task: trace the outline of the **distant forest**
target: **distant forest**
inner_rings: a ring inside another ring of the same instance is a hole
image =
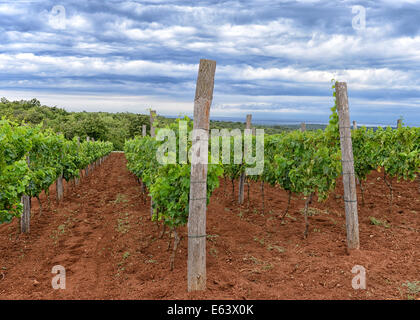
[[[68,140],[78,135],[81,139],[86,139],[87,136],[92,137],[96,140],[112,141],[116,150],[122,150],[124,145],[125,140],[141,134],[143,124],[147,125],[147,132],[149,133],[150,126],[148,114],[122,113],[94,112],[69,112],[64,109],[42,105],[38,99],[14,101],[10,101],[5,98],[1,98],[0,103],[0,116],[20,123],[23,122],[34,125],[42,124],[46,128],[50,128],[54,131],[63,133]],[[280,133],[282,131],[295,130],[300,127],[297,125],[277,125],[273,126],[261,125],[256,125],[253,127],[265,129],[265,133],[270,134]],[[218,129],[226,128],[231,129],[237,128],[244,129],[246,114],[244,114],[244,122],[211,121],[211,128]],[[164,126],[176,120],[174,119],[157,115],[159,126]],[[306,124],[307,130],[322,129],[326,127],[322,125],[316,125]]]

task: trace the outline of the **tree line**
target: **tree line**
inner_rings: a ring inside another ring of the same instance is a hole
[[[113,143],[115,150],[123,150],[125,141],[141,135],[142,126],[146,124],[148,134],[150,131],[150,122],[149,115],[124,112],[111,113],[107,112],[69,112],[62,108],[46,106],[36,99],[28,100],[10,101],[5,98],[1,98],[0,103],[0,117],[4,116],[8,119],[19,123],[24,122],[30,125],[37,125],[42,124],[45,129],[48,128],[58,133],[62,133],[66,139],[72,139],[79,136],[81,140],[85,140],[88,136],[96,140],[109,141]],[[210,129],[245,129],[244,122],[222,121],[210,121]],[[267,134],[274,134],[297,129],[300,126],[286,125],[276,126],[254,125],[257,128],[264,128]],[[174,123],[177,119],[157,115],[157,119],[160,125],[164,126]],[[308,126],[308,131],[312,128]]]

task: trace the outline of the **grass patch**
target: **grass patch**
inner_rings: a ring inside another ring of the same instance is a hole
[[[296,220],[298,219],[292,216],[288,213],[284,216],[294,221],[298,221]]]
[[[50,238],[54,241],[54,245],[56,245],[58,241],[58,239],[61,235],[65,234],[65,232],[66,224],[62,224],[58,226],[57,230],[53,230],[51,236],[50,234]]]
[[[130,229],[129,218],[129,213],[122,213],[121,215],[120,213],[120,218],[117,219],[117,225],[115,229],[118,232],[122,234],[128,233]]]
[[[114,201],[115,204],[126,203],[129,201],[126,199],[126,195],[124,194],[123,194],[118,193],[115,200]]]
[[[415,281],[411,282],[407,281],[401,285],[406,288],[407,299],[412,300],[414,300],[416,297],[420,292],[420,281]]]
[[[210,249],[210,253],[213,257],[217,257],[218,253],[218,250],[217,249],[213,247],[213,248]]]
[[[286,250],[282,247],[275,245],[268,245],[267,248],[270,251],[275,250],[279,252],[280,253],[284,253]]]
[[[369,217],[370,223],[373,225],[378,226],[382,226],[386,228],[390,228],[390,225],[385,221],[378,219],[377,219],[373,217]]]
[[[156,260],[150,259],[149,260],[145,260],[145,263],[148,264],[155,264],[158,262]]]
[[[324,210],[321,210],[317,208],[311,207],[309,207],[307,211],[309,217],[310,216],[314,216],[324,214],[329,214],[328,211]],[[301,214],[304,214],[304,208],[301,208],[300,211]]]
[[[126,251],[127,252],[124,252],[122,256],[122,260],[117,264],[118,268],[118,270],[115,276],[118,277],[120,276],[120,272],[124,271],[125,270],[125,266],[124,265],[126,261],[130,256],[131,255],[130,252]]]
[[[259,273],[270,270],[274,268],[273,264],[270,263],[266,261],[261,260],[253,256],[249,256],[251,257],[247,257],[243,258],[243,261],[250,262],[255,266],[257,266],[256,268],[248,269],[244,269],[240,270],[241,272],[244,271],[250,271],[253,273]]]
[[[259,239],[258,237],[254,237],[254,241],[260,243],[262,245],[266,244],[265,243],[265,242],[264,238]]]
[[[212,242],[215,242],[219,236],[220,235],[214,234],[216,235],[207,235],[207,239]]]

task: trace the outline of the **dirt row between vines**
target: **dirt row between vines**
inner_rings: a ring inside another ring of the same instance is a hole
[[[207,292],[187,293],[187,249],[186,228],[181,228],[182,239],[177,251],[174,270],[170,272],[168,244],[171,239],[168,231],[161,240],[158,236],[162,228],[150,220],[150,201],[147,196],[142,196],[135,178],[127,171],[124,154],[114,153],[76,188],[65,185],[65,199],[57,205],[55,201],[55,186],[51,188],[51,208],[44,194],[41,198],[44,208],[41,216],[37,202],[33,200],[31,231],[30,235],[18,235],[16,221],[0,226],[0,299],[416,299],[420,298],[412,284],[410,290],[405,284],[420,281],[419,267],[420,263],[420,203],[416,182],[395,182],[395,203],[393,212],[389,213],[387,194],[388,190],[379,173],[372,174],[368,179],[365,206],[359,205],[360,237],[361,249],[350,255],[346,253],[345,222],[341,181],[336,190],[325,203],[313,202],[311,206],[310,230],[308,239],[303,239],[304,221],[301,210],[305,202],[293,196],[289,214],[282,223],[279,217],[287,205],[287,193],[276,188],[265,186],[265,209],[262,213],[260,183],[251,183],[249,204],[245,187],[245,202],[241,207],[236,203],[237,181],[235,187],[235,201],[232,196],[232,185],[221,180],[221,187],[215,191],[208,208],[207,227]],[[353,290],[351,269],[356,265],[362,265],[367,271],[367,290]],[[54,290],[51,285],[52,269],[57,264],[66,268],[66,290]],[[371,225],[370,216],[386,223],[380,225]]]

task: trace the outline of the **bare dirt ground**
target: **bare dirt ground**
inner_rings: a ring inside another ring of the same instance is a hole
[[[18,235],[16,221],[0,226],[0,299],[419,299],[420,273],[420,199],[417,182],[396,182],[393,212],[388,212],[388,190],[380,174],[375,172],[368,178],[365,207],[359,204],[359,217],[361,250],[346,254],[345,221],[341,180],[336,190],[325,203],[318,203],[315,198],[311,206],[309,237],[303,240],[304,222],[302,211],[305,202],[293,195],[290,211],[283,222],[279,219],[287,205],[287,193],[277,188],[265,186],[265,209],[263,214],[260,183],[251,183],[249,204],[245,187],[245,203],[240,207],[232,196],[232,185],[223,181],[212,197],[208,210],[207,225],[207,292],[187,293],[187,250],[186,227],[179,230],[182,237],[177,253],[174,272],[169,270],[169,259],[171,252],[167,250],[170,237],[169,231],[159,240],[160,226],[150,220],[150,201],[147,196],[142,196],[135,178],[127,171],[124,154],[114,153],[76,188],[65,184],[65,199],[57,205],[55,201],[55,186],[51,188],[51,208],[44,194],[41,198],[44,209],[41,216],[37,202],[33,200],[31,231],[30,235]],[[355,275],[351,271],[354,265],[362,265],[367,271],[367,290],[353,290],[351,282]],[[50,272],[55,264],[66,267],[66,290],[52,290],[51,281],[54,275]],[[379,225],[372,224],[371,216],[379,220]]]

